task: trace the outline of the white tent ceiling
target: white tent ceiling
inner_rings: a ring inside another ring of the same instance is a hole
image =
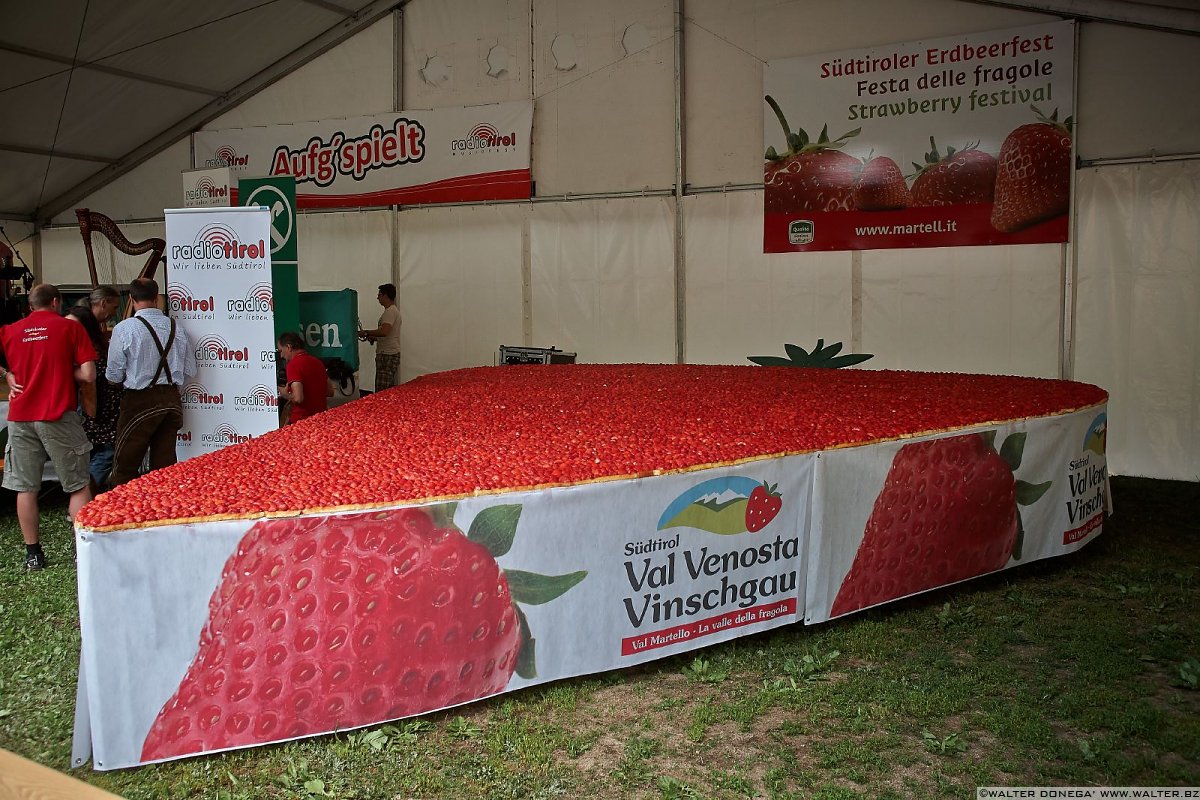
[[[97,0],[0,0],[0,167],[0,218],[40,220],[58,213],[123,172],[403,4],[396,0]]]
[[[0,0],[0,190],[0,218],[42,221],[56,215],[172,143],[408,1],[402,0],[53,0]],[[965,0],[993,5],[1040,10],[1075,17],[1193,33],[1200,32],[1200,0],[1036,0]]]

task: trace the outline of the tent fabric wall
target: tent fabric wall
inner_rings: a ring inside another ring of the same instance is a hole
[[[675,332],[674,199],[638,194],[672,189],[673,178],[672,2],[630,0],[411,0],[401,16],[381,21],[209,124],[209,128],[286,123],[369,113],[393,107],[398,92],[407,108],[452,107],[532,97],[536,108],[531,157],[538,201],[530,204],[381,210],[360,214],[302,214],[302,275],[310,276],[306,251],[319,262],[344,255],[349,285],[359,290],[364,324],[375,322],[374,286],[390,278],[398,283],[404,320],[404,380],[435,370],[492,363],[498,344],[554,345],[579,352],[581,361],[674,361],[674,338],[681,335],[688,362],[743,363],[746,355],[778,352],[785,341],[810,346],[818,337],[877,354],[866,366],[1058,376],[1065,266],[1078,271],[1074,306],[1075,376],[1112,390],[1111,465],[1118,472],[1196,480],[1198,470],[1186,442],[1196,440],[1195,310],[1196,252],[1180,246],[1180,225],[1167,232],[1153,220],[1181,217],[1197,192],[1195,167],[1181,167],[1174,181],[1116,180],[1123,170],[1078,173],[1075,249],[1047,246],[764,255],[761,251],[761,191],[704,192],[711,187],[747,188],[762,183],[762,67],[770,59],[1046,22],[1055,16],[956,0],[858,0],[821,6],[799,0],[686,0],[683,90],[685,185],[683,236],[685,330]],[[1191,36],[1091,22],[1079,24],[1078,151],[1085,160],[1200,151],[1200,53]],[[120,219],[155,219],[179,197],[179,171],[191,167],[184,141],[80,203]],[[41,231],[41,263],[47,279],[87,280],[74,227]],[[1150,370],[1147,351],[1158,339],[1174,348],[1171,370]],[[1138,256],[1116,261],[1122,229]],[[583,201],[570,196],[597,192],[632,195]],[[1146,222],[1133,230],[1124,215],[1131,208]],[[497,47],[506,67],[488,75]],[[1184,346],[1175,329],[1191,331]],[[55,222],[74,225],[69,212]]]
[[[668,198],[605,200],[533,205],[530,222],[530,240],[532,283],[533,345],[577,352],[582,363],[640,362],[645,363],[673,363],[675,359],[675,319],[673,257],[673,208]]]
[[[396,215],[397,225],[399,302],[402,320],[402,347],[401,378],[406,381],[423,374],[462,367],[494,364],[498,346],[522,344],[523,332],[522,232],[528,224],[528,205],[503,205],[414,209]],[[373,326],[380,311],[376,304],[373,316],[363,318]]]
[[[1078,379],[1099,384],[1110,391],[1108,444],[1111,469],[1116,473],[1200,481],[1200,294],[1200,161],[1101,167],[1083,170],[1077,175],[1080,199],[1078,278],[1079,312],[1076,325],[1075,374]]]
[[[868,365],[879,368],[988,373],[1058,378],[1061,245],[1033,245],[1016,247],[935,248],[894,251],[866,251],[862,253],[863,350],[877,355]]]
[[[761,218],[763,200],[761,190],[696,195],[685,198],[686,262],[686,360],[690,363],[748,364],[747,355],[783,355],[783,343],[795,343],[808,349],[821,337],[828,342],[843,341],[848,351],[853,337],[850,256],[846,253],[812,253],[799,266],[795,260],[762,253]]]

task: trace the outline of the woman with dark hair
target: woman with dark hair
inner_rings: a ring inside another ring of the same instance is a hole
[[[326,359],[325,362],[329,385],[329,391],[327,403],[329,409],[359,398],[359,389],[354,372],[344,360],[335,357]]]
[[[80,322],[97,352],[97,382],[88,385],[89,391],[81,394],[82,418],[84,430],[93,447],[88,471],[94,484],[93,494],[103,491],[112,469],[117,421],[119,417],[122,386],[111,384],[102,377],[107,366],[108,340],[102,324],[115,315],[120,299],[116,290],[108,286],[99,286],[90,295],[68,310],[66,314]]]

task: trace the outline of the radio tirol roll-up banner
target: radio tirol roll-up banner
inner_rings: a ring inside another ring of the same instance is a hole
[[[300,331],[298,271],[298,244],[295,181],[289,176],[276,178],[244,179],[238,180],[238,197],[240,206],[259,206],[267,209],[270,217],[269,240],[273,294],[274,326],[276,339],[284,331]]]
[[[1072,176],[1074,23],[1056,23],[771,61],[764,71],[764,252],[788,252],[1066,242]]]
[[[193,136],[195,167],[229,166],[235,178],[258,176],[294,176],[299,207],[349,207],[530,198],[530,145],[533,111],[532,100],[482,106],[402,111],[361,117],[263,127],[196,132]]]
[[[300,292],[299,297],[300,331],[309,352],[320,359],[340,358],[353,370],[358,370],[359,360],[357,335],[358,321],[358,306],[357,291],[348,288],[343,290]]]
[[[203,209],[169,209],[165,211],[168,248],[168,298],[171,314],[187,332],[197,363],[197,376],[182,388],[184,424],[178,435],[177,451],[181,460],[253,438],[279,427],[270,253],[270,212],[264,207]]]

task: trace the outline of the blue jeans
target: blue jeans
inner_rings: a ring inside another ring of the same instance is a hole
[[[89,466],[89,474],[98,487],[103,488],[111,473],[113,464],[115,451],[113,445],[95,445],[92,450]]]

